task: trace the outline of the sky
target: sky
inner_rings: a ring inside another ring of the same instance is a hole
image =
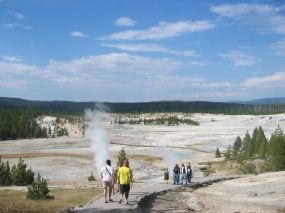
[[[120,102],[143,102],[169,100],[196,101],[215,101],[219,102],[236,101],[245,101],[263,98],[285,97],[285,0],[205,0],[201,1],[193,0],[86,0],[0,0],[0,97],[12,97],[25,99],[50,101],[55,100],[79,101]]]

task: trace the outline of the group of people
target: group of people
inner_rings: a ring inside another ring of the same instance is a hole
[[[178,185],[179,183],[182,184],[183,184],[183,180],[185,180],[185,184],[190,183],[191,183],[192,173],[192,169],[190,165],[185,166],[183,162],[179,168],[179,165],[177,164],[176,163],[173,169],[173,183]],[[168,184],[169,176],[169,172],[167,168],[166,169],[164,173],[164,179]]]
[[[133,184],[132,172],[129,166],[129,162],[127,158],[122,164],[119,164],[114,170],[111,166],[111,160],[106,160],[106,165],[102,167],[100,175],[103,181],[104,195],[104,202],[106,203],[114,201],[111,197],[115,192],[114,186],[117,181],[117,192],[120,192],[121,197],[119,201],[120,205],[125,194],[125,203],[128,204],[129,191]],[[185,180],[185,184],[191,183],[192,170],[190,165],[186,166],[182,163],[180,167],[177,163],[173,169],[173,178],[174,184],[183,184],[183,180]],[[164,179],[168,184],[169,176],[169,172],[167,168],[164,173]],[[108,194],[108,199],[106,198]],[[109,187],[109,191],[107,190]]]
[[[129,162],[127,159],[115,169],[114,170],[111,166],[111,160],[107,159],[109,160],[106,160],[106,165],[102,167],[100,175],[101,176],[103,180],[104,196],[104,202],[106,203],[114,201],[111,197],[113,191],[113,194],[115,194],[114,187],[116,181],[117,183],[118,188],[117,192],[119,191],[121,195],[119,202],[120,205],[121,203],[125,194],[125,203],[128,204],[128,200],[130,188],[133,186],[133,182],[131,169],[129,167]],[[109,188],[109,193],[107,192],[107,188]],[[107,199],[107,193],[108,194],[108,198],[110,199]]]

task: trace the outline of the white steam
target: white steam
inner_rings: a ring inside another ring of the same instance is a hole
[[[104,127],[104,121],[109,120],[110,116],[104,111],[104,106],[102,105],[98,106],[97,104],[97,109],[93,111],[89,109],[85,111],[85,121],[86,125],[85,130],[85,138],[89,139],[91,142],[90,147],[93,153],[94,153],[94,158],[95,168],[97,171],[98,176],[100,173],[101,168],[105,165],[107,159],[110,159],[109,148],[108,150],[110,139],[110,134],[107,130],[105,125]]]
[[[163,161],[166,165],[170,173],[170,170],[171,172],[175,165],[176,164],[178,164],[180,159],[179,155],[177,154],[179,153],[173,152],[173,148],[160,148],[158,154],[159,152],[160,157],[164,158],[163,159]]]

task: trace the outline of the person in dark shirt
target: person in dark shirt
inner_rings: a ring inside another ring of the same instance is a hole
[[[179,182],[180,169],[178,165],[179,164],[175,164],[175,166],[173,170],[173,174],[174,184],[177,184],[178,186]]]

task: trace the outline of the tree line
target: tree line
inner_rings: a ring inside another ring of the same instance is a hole
[[[121,119],[121,117],[117,118],[117,116],[114,121],[115,124],[125,124],[138,125],[142,124],[147,125],[164,125],[173,126],[177,126],[181,124],[185,124],[198,126],[199,124],[199,122],[191,119],[181,119],[176,116],[170,116],[168,117],[164,117],[152,119],[141,119],[143,118],[135,119]]]
[[[0,109],[0,140],[15,139],[19,139],[19,138],[23,139],[28,138],[40,138],[47,137],[47,130],[46,128],[42,128],[37,124],[36,119],[36,118],[42,114],[42,111],[38,110],[30,109],[10,110],[4,109]]]
[[[6,98],[0,97],[0,108],[11,109],[19,109],[26,108],[46,110],[51,110],[56,112],[65,113],[75,113],[83,115],[85,109],[95,109],[99,105],[104,105],[107,112],[118,113],[125,113],[166,112],[210,113],[239,114],[260,114],[285,113],[285,103],[277,104],[259,104],[237,103],[219,102],[197,101],[161,101],[147,102],[125,103],[97,102],[83,102],[61,101],[34,101],[26,100],[18,98]]]

